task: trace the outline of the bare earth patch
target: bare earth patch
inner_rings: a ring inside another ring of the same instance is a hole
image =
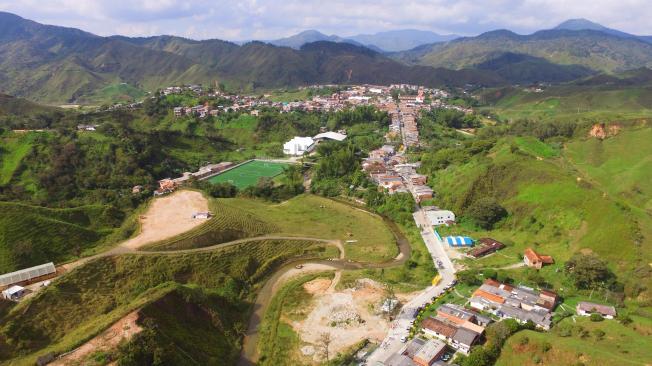
[[[324,278],[317,278],[304,284],[303,287],[306,292],[312,295],[324,293],[330,288],[332,280]]]
[[[339,270],[332,281],[319,279],[307,282],[303,288],[314,296],[312,309],[304,320],[290,322],[291,326],[299,335],[302,341],[301,352],[304,356],[311,357],[315,362],[323,361],[322,346],[319,340],[324,333],[329,333],[331,341],[328,352],[332,355],[343,351],[366,338],[380,343],[389,329],[389,320],[378,312],[380,304],[387,294],[381,285],[371,280],[358,280],[356,288],[351,288],[335,292],[335,285],[339,279]]]
[[[116,347],[121,341],[130,339],[143,330],[136,322],[138,318],[138,311],[134,311],[118,321],[109,328],[80,347],[51,363],[48,365],[60,366],[69,365],[82,364],[85,358],[97,351],[107,351]]]
[[[137,236],[126,241],[119,245],[131,249],[137,249],[146,244],[169,238],[187,231],[207,221],[200,219],[193,219],[192,214],[203,211],[208,211],[208,201],[201,193],[194,191],[178,191],[170,195],[155,199],[147,211],[145,215],[141,217],[141,231]]]

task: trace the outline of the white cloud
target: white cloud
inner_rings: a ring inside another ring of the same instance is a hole
[[[470,35],[501,28],[510,29],[520,33],[528,33],[553,26],[569,18],[587,18],[610,27],[637,34],[652,34],[652,26],[648,21],[652,15],[652,4],[647,0],[578,0],[571,2],[567,0],[405,0],[360,0],[353,2],[349,0],[245,0],[239,1],[217,0],[39,0],[0,0],[0,10],[8,11],[39,22],[77,27],[102,35],[122,34],[132,36],[146,36],[156,34],[174,34],[189,37],[234,39],[271,39],[290,35],[304,29],[316,29],[329,34],[347,35],[405,28],[427,29],[442,33]]]

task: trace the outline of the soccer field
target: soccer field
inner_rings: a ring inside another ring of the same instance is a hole
[[[212,183],[219,183],[228,182],[234,185],[240,189],[255,185],[261,177],[274,177],[282,173],[287,164],[281,163],[269,162],[254,160],[210,178],[209,181]]]

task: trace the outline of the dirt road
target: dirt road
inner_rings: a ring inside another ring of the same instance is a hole
[[[287,263],[276,272],[272,276],[265,284],[258,293],[249,322],[248,328],[243,341],[243,346],[241,355],[238,365],[243,366],[255,365],[259,356],[257,348],[258,336],[258,329],[267,308],[276,291],[280,288],[283,282],[297,275],[317,270],[350,270],[370,268],[388,268],[400,265],[410,258],[411,250],[408,239],[402,234],[394,222],[388,219],[384,218],[385,222],[394,235],[399,251],[397,257],[392,260],[381,263],[372,263],[352,262],[342,259],[330,261],[320,260],[299,260]],[[343,258],[342,254],[344,250],[340,247],[340,258]],[[299,270],[295,267],[300,264],[304,267]]]

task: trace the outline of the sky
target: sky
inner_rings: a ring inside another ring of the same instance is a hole
[[[537,30],[551,28],[569,18],[586,18],[606,26],[639,35],[652,35],[652,0],[422,0],[418,1],[408,0],[239,0],[233,1],[211,0],[0,0],[0,11],[8,11],[37,22],[78,28],[100,35],[148,36],[166,34],[196,39],[218,38],[228,40],[269,40],[285,37],[309,29],[315,29],[327,34],[336,34],[342,36],[399,29],[415,29],[428,30],[443,34],[476,35],[489,30],[508,29],[525,35]]]

